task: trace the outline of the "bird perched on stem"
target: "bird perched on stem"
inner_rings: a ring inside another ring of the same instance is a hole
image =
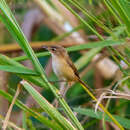
[[[79,76],[78,72],[75,66],[71,60],[67,52],[64,47],[58,45],[54,45],[52,46],[43,46],[43,48],[48,50],[51,53],[52,57],[52,66],[53,70],[57,76],[61,81],[72,82],[72,81],[77,82],[79,82],[87,88],[89,87],[83,82]]]
[[[97,98],[93,95],[91,91],[89,91],[90,89],[80,78],[77,70],[66,51],[64,47],[55,45],[53,46],[44,46],[43,48],[47,49],[50,52],[52,56],[52,64],[53,70],[55,73],[59,78],[59,79],[64,80],[68,82],[74,81],[76,82],[80,82],[81,85],[84,89],[92,98],[94,100],[98,103],[98,102]],[[99,103],[99,107],[109,116],[118,127],[122,130],[124,130],[124,129],[112,115],[107,110],[101,103]]]

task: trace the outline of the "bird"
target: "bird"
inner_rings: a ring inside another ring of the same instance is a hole
[[[89,88],[88,85],[87,86],[85,82],[84,84],[84,80],[83,82],[80,77],[77,69],[69,56],[65,48],[59,45],[53,45],[47,46],[43,45],[45,46],[41,47],[47,50],[51,53],[52,59],[52,68],[57,77],[62,81],[71,82],[79,82],[87,88]]]
[[[43,46],[43,48],[48,50],[51,53],[52,57],[52,66],[53,70],[59,79],[62,79],[67,81],[68,82],[72,82],[72,81],[76,82],[80,82],[80,83],[83,88],[92,98],[93,99],[97,102],[102,110],[106,113],[107,113],[108,116],[111,117],[111,118],[115,124],[119,124],[118,125],[122,130],[122,126],[120,126],[120,125],[104,107],[101,103],[99,103],[95,96],[91,93],[93,93],[93,89],[92,89],[83,81],[81,79],[78,73],[77,69],[70,58],[65,48],[59,45],[52,45],[50,46]]]

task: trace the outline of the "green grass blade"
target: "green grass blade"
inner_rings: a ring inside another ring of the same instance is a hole
[[[41,66],[33,51],[28,42],[26,38],[21,30],[14,17],[12,13],[7,5],[4,0],[1,0],[0,3],[0,9],[1,13],[0,15],[0,19],[5,25],[11,33],[15,39],[19,44],[24,51],[25,53],[29,58],[30,59],[31,59],[34,66],[37,72],[41,73],[40,74],[42,73],[43,75],[43,71]]]
[[[93,28],[82,18],[80,17],[82,16],[78,16],[80,15],[76,13],[64,0],[59,0],[62,4],[76,16],[80,21],[90,29],[93,33],[97,35],[98,38],[99,36],[99,39],[104,40],[104,38]]]
[[[23,110],[22,122],[22,127],[26,130],[27,130],[27,125],[26,120],[27,122],[27,116],[25,112]]]
[[[18,62],[23,61],[29,59],[27,56],[18,56],[20,57],[11,58],[15,61],[20,61]],[[36,53],[37,58],[38,58],[50,55],[50,53],[48,52],[38,52],[40,53]]]
[[[129,37],[130,35],[130,20],[129,13],[128,13],[130,10],[130,5],[128,1],[126,0],[117,0],[119,1],[113,0],[108,1],[110,0],[104,0],[104,2],[108,8],[120,24],[124,23],[126,26],[126,31]]]
[[[102,47],[98,47],[98,48],[91,49],[90,51],[86,52],[86,54],[84,55],[75,62],[75,67],[76,65],[77,69],[81,69],[90,62],[93,57],[99,52],[101,51]]]
[[[124,44],[125,41],[123,40],[118,41],[110,40],[103,40],[105,41],[100,41],[91,43],[83,44],[75,46],[73,46],[67,49],[67,50],[72,52],[73,51],[77,51],[91,48],[96,48],[101,47],[102,48],[110,46],[114,46]]]
[[[86,43],[79,45],[74,46],[67,48],[67,51],[70,52],[78,51],[91,48],[103,47],[112,46],[124,44],[124,40],[115,41],[113,40],[103,40],[105,41],[94,42]],[[16,61],[21,61],[26,60],[29,58],[26,56],[21,56],[19,57],[12,58]],[[40,53],[37,53],[36,55],[37,57],[41,57],[50,55],[50,53],[48,52],[44,52]]]
[[[93,118],[100,119],[100,121],[103,117],[103,113],[101,112],[96,112],[95,114],[95,111],[91,109],[76,108],[74,108],[74,111],[79,113],[80,114],[88,116]],[[114,116],[116,120],[125,128],[130,129],[130,120],[119,116],[113,115],[113,118]],[[106,114],[105,116],[105,120],[109,122],[113,122],[112,121]]]
[[[1,0],[0,3],[0,10],[1,14],[0,15],[0,19],[5,25],[14,37],[24,51],[25,53],[32,62],[36,71],[37,72],[39,73],[41,78],[48,88],[50,88],[50,89],[54,94],[57,99],[59,98],[59,96],[56,91],[54,87],[49,83],[45,75],[45,73],[36,56],[34,52],[28,42],[21,30],[14,17],[12,13],[4,0]],[[59,101],[62,106],[63,107],[65,112],[67,115],[75,125],[77,128],[82,129],[82,126],[72,111],[67,104],[64,99],[60,99]]]
[[[112,14],[116,19],[120,25],[122,25],[122,21],[120,19],[117,15],[117,12],[113,7],[109,0],[104,0],[104,2],[107,7]]]
[[[111,30],[106,26],[98,19],[93,15],[84,7],[81,5],[79,1],[73,0],[68,0],[70,3],[76,7],[81,11],[82,11],[83,14],[88,17],[100,27],[106,31],[108,33],[114,38],[116,38],[116,37],[112,31],[113,30]]]
[[[22,74],[17,74],[18,76],[28,81],[33,83],[34,84],[38,86],[43,87],[47,89],[48,89],[48,88],[44,82],[43,81],[41,77],[39,76],[30,76]],[[1,60],[0,64],[3,65],[8,65],[16,67],[19,67],[24,69],[27,67],[25,67],[19,63],[13,60],[8,57],[1,54],[0,55],[0,62]]]
[[[61,126],[65,129],[73,130],[75,129],[71,124],[71,123],[64,118],[50,103],[36,91],[30,84],[25,81],[22,81],[21,83],[24,87],[31,95],[34,99],[41,107],[45,112],[49,114],[52,119],[53,119]]]
[[[130,13],[130,2],[129,2],[125,0],[117,0],[119,1],[114,0],[110,0],[111,3],[116,10],[117,10],[118,14],[122,20],[125,24],[129,33],[129,37],[130,35],[130,18],[128,14],[129,11]],[[129,8],[124,7],[127,5],[129,5]]]
[[[23,67],[19,67],[6,65],[0,65],[0,70],[9,72],[21,74],[30,75],[38,75],[36,72],[30,69],[28,69]]]
[[[38,120],[43,124],[49,127],[50,128],[55,129],[53,130],[58,130],[62,128],[60,127],[59,126],[56,122],[49,120],[47,120],[49,119],[45,117],[40,115],[40,114],[34,111],[26,106],[20,101],[17,99],[15,103],[19,108],[28,113],[32,116],[36,118]],[[13,96],[12,96],[6,92],[2,90],[0,90],[0,95],[4,97],[6,99],[11,102],[13,98]],[[55,126],[54,124],[55,122]]]
[[[118,0],[120,1],[120,5],[121,5],[123,9],[125,14],[130,21],[130,1],[128,0]]]

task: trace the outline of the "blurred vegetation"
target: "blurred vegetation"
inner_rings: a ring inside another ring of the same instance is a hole
[[[7,0],[7,5],[8,5],[20,26],[22,26],[25,19],[25,15],[31,10],[40,9],[44,16],[42,21],[31,30],[31,42],[46,41],[51,42],[55,42],[60,45],[62,41],[64,45],[71,48],[67,48],[67,49],[72,60],[75,64],[83,80],[93,89],[93,93],[98,99],[104,92],[106,97],[102,101],[104,106],[121,125],[125,129],[130,129],[130,12],[130,1],[128,0],[83,0],[56,0],[56,1],[46,0],[45,2],[62,17],[62,20],[56,19],[54,14],[49,14],[46,8],[39,6],[38,2],[43,0],[34,1],[26,0]],[[17,126],[27,130],[46,130],[50,128],[54,129],[74,129],[74,127],[78,129],[87,129],[91,130],[96,129],[102,130],[117,129],[118,125],[115,125],[109,117],[101,111],[95,112],[95,104],[89,95],[84,90],[79,83],[75,83],[68,89],[64,98],[66,102],[61,98],[58,105],[54,102],[59,95],[56,93],[60,88],[59,82],[54,82],[51,86],[48,81],[57,81],[58,79],[52,71],[47,70],[47,66],[51,65],[49,53],[44,52],[40,47],[38,50],[34,50],[38,56],[39,55],[38,60],[29,46],[28,41],[25,39],[16,23],[10,11],[2,0],[0,3],[0,25],[0,45],[12,45],[17,42],[23,50],[26,56],[32,63],[34,69],[27,67],[26,68],[19,62],[22,56],[21,52],[3,53],[11,58],[9,59],[0,54],[0,70],[9,72],[6,88],[5,90],[0,83],[0,97],[3,97],[9,101],[12,101],[12,98],[15,94],[18,85],[22,79],[26,80],[19,95],[15,105],[14,105],[10,119]],[[32,84],[36,85],[43,88],[40,92],[42,94],[43,98],[33,89]],[[65,6],[71,13],[71,15],[62,8],[58,8],[55,4],[57,1]],[[34,98],[32,107],[28,106],[27,98],[32,96]],[[67,31],[65,28],[65,23],[69,23],[72,28]],[[101,63],[104,65],[100,66],[98,63],[102,61],[104,57],[108,60]],[[72,48],[66,43],[74,43],[79,46],[72,46]],[[84,41],[81,43],[76,39],[80,36]],[[74,37],[72,36],[72,32],[81,34]],[[103,56],[94,60],[98,53]],[[69,107],[77,114],[73,115],[68,107]],[[4,113],[7,113],[9,103],[6,108]],[[7,129],[14,129],[9,124]],[[80,127],[76,126],[76,122],[82,125]],[[0,115],[6,116],[1,113],[2,110],[0,109]],[[47,74],[47,79],[45,76],[45,72],[48,72]],[[51,103],[55,107],[51,109]],[[16,119],[21,120],[21,122],[14,120]],[[108,76],[110,71],[112,76]],[[81,44],[85,42],[85,46]],[[12,65],[12,69],[8,67]],[[1,101],[0,107],[3,105]],[[74,21],[71,24],[71,19]],[[39,61],[42,66],[39,66]],[[4,75],[0,74],[1,78]],[[30,19],[31,15],[27,18]],[[79,26],[79,29],[75,29]],[[42,67],[43,67],[45,71],[43,71]],[[72,16],[68,17],[65,15]],[[67,107],[68,111],[66,112]]]

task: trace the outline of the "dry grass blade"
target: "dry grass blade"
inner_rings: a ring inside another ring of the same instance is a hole
[[[7,125],[15,129],[16,130],[24,130],[24,129],[17,126],[13,123],[9,121],[8,120]],[[2,123],[4,123],[4,119],[0,119]],[[3,118],[1,116],[0,114],[0,118]]]
[[[19,94],[21,89],[21,85],[19,84],[14,97],[10,106],[6,115],[5,119],[3,123],[2,130],[6,130],[10,116],[12,109],[17,97],[18,97]]]
[[[97,102],[95,108],[95,112],[97,112],[98,107],[102,100],[105,99],[110,99],[115,98],[115,99],[119,98],[123,99],[130,100],[130,94],[124,93],[117,91],[119,92],[116,92],[112,90],[108,90],[107,92],[102,93]],[[105,95],[110,94],[110,96],[107,96]],[[113,95],[115,96],[112,96]]]

